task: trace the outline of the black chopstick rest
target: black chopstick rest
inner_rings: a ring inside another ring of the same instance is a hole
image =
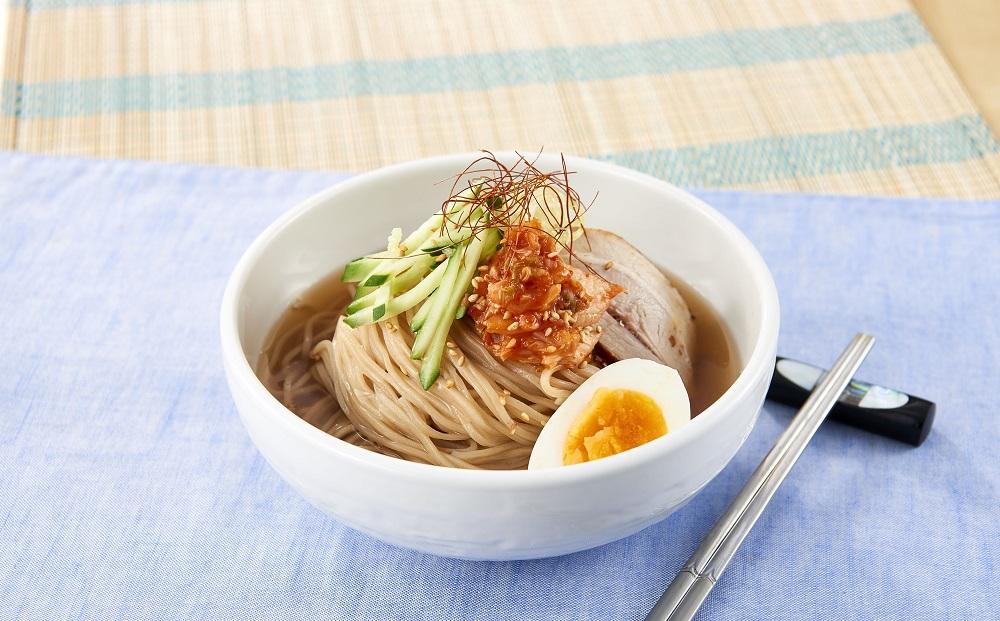
[[[856,380],[852,380],[832,409],[829,418],[874,433],[919,447],[931,430],[937,406],[932,402],[894,390]],[[801,406],[825,372],[821,369],[792,359],[778,357],[767,397],[774,401],[796,407]]]

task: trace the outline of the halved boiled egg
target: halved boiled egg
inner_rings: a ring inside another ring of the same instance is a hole
[[[584,382],[560,405],[543,428],[530,455],[528,469],[542,469],[591,461],[616,454],[638,446],[681,428],[691,420],[689,399],[680,375],[673,368],[651,361],[637,358],[619,361],[600,370]]]

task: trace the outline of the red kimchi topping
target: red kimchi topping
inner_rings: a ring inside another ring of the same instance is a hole
[[[565,367],[578,365],[587,359],[600,334],[600,328],[594,326],[613,297],[622,291],[621,287],[567,264],[560,256],[555,240],[540,230],[537,220],[507,229],[502,247],[480,271],[473,283],[474,295],[469,311],[486,346],[497,358],[540,365],[544,367]]]

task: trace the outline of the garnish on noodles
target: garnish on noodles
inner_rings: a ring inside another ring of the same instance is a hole
[[[422,362],[418,377],[426,390],[436,382],[451,325],[466,314],[469,303],[481,298],[490,301],[476,313],[485,319],[476,322],[488,347],[503,360],[514,359],[550,368],[577,365],[586,360],[597,341],[598,329],[593,327],[608,303],[622,289],[561,260],[559,249],[572,256],[573,241],[583,233],[582,215],[585,210],[570,183],[564,159],[561,171],[544,173],[523,157],[509,167],[487,152],[454,179],[451,195],[437,212],[403,240],[400,229],[392,231],[386,251],[360,258],[346,266],[343,281],[357,283],[356,295],[346,310],[346,324],[354,328],[384,321],[415,309],[410,327],[415,336],[410,356]],[[485,266],[487,276],[479,276]]]
[[[523,224],[506,229],[501,250],[478,269],[479,273],[472,281],[473,293],[468,297],[469,311],[487,348],[502,361],[510,360],[535,364],[548,368],[577,366],[587,360],[601,333],[601,328],[595,325],[614,296],[622,292],[621,287],[568,264],[560,257],[555,238],[544,232],[536,219]]]

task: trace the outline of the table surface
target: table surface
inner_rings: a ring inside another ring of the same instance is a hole
[[[953,66],[970,95],[996,135],[1000,130],[1000,70],[994,60],[1000,56],[1000,3],[993,0],[913,0],[914,6],[949,62]]]
[[[706,3],[580,0],[571,11],[541,0],[483,4],[458,0],[375,3],[358,1],[284,0],[151,2],[146,0],[35,0],[11,4],[0,123],[0,147],[36,152],[301,169],[360,170],[421,156],[480,148],[560,151],[611,159],[687,186],[918,196],[1000,198],[1000,147],[974,102],[907,0],[713,0]]]
[[[790,408],[767,403],[751,436],[726,469],[681,511],[630,538],[586,552],[532,562],[476,563],[432,557],[389,546],[346,528],[308,505],[267,466],[242,429],[226,388],[220,361],[217,315],[225,280],[241,253],[269,222],[303,198],[343,178],[335,175],[49,158],[0,153],[0,482],[0,593],[5,619],[548,619],[641,619],[790,419]],[[774,273],[782,305],[781,354],[821,364],[832,361],[856,330],[869,330],[879,339],[860,376],[928,398],[939,404],[936,426],[924,446],[916,449],[830,422],[820,430],[706,604],[704,619],[981,619],[995,617],[1000,601],[998,506],[1000,487],[995,391],[1000,363],[1000,269],[1000,203],[703,192],[698,193],[741,227],[760,250]]]

